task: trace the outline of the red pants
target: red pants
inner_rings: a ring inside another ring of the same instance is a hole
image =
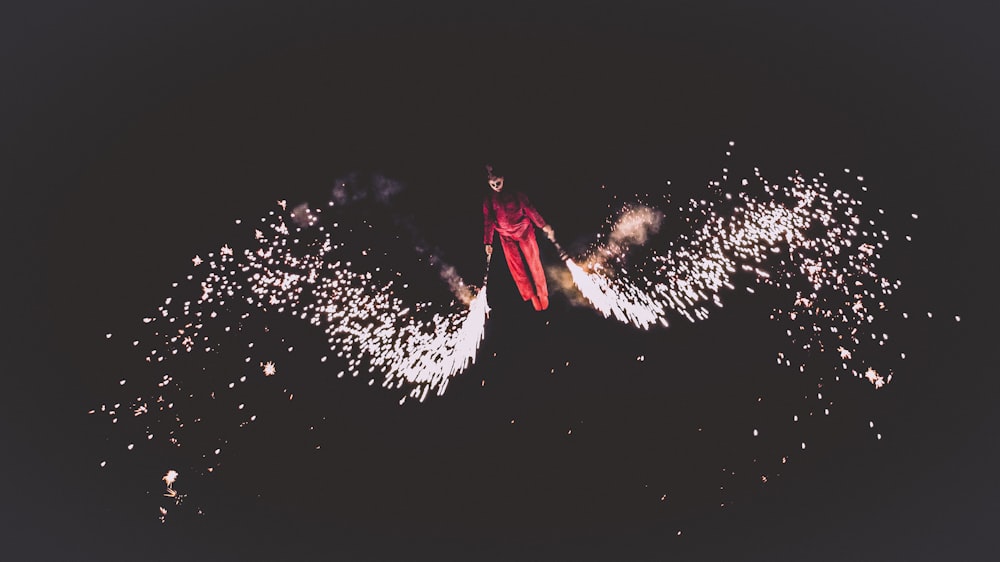
[[[508,267],[522,297],[526,302],[536,295],[547,297],[547,287],[545,273],[540,261],[538,244],[534,232],[529,230],[525,237],[520,239],[500,236],[500,240],[502,245]]]

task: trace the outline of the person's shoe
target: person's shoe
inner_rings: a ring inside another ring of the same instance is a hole
[[[543,310],[543,304],[539,296],[536,295],[531,297],[531,301],[533,306],[536,311],[540,311]],[[547,301],[545,304],[547,305]]]

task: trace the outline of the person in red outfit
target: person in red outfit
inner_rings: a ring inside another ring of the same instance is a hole
[[[537,311],[545,310],[548,306],[548,295],[545,275],[540,259],[534,227],[542,229],[550,240],[554,239],[554,230],[542,217],[522,192],[504,190],[504,177],[494,174],[493,167],[487,165],[488,183],[491,190],[483,202],[485,251],[488,258],[492,255],[494,234],[498,234],[509,269],[523,299],[531,302]]]

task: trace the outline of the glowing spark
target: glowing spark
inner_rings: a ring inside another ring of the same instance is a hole
[[[165,492],[163,496],[173,499],[176,505],[180,505],[184,499],[184,495],[181,494],[173,488],[173,485],[176,480],[178,475],[177,471],[171,469],[161,478],[165,482],[166,488]],[[161,506],[160,509],[161,514],[160,519],[161,522],[165,522],[165,517],[167,513],[167,510]]]
[[[168,470],[166,474],[164,474],[162,480],[166,483],[168,488],[174,485],[174,483],[177,479],[177,470]]]
[[[869,367],[865,373],[864,376],[874,385],[876,389],[881,388],[886,382],[881,375],[876,372],[873,368]]]
[[[162,478],[168,488],[171,488],[173,484],[176,480],[178,476],[178,472],[172,469],[167,471],[167,472]]]

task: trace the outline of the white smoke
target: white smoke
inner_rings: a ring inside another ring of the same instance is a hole
[[[550,292],[557,292],[563,295],[572,306],[591,307],[590,301],[587,300],[578,289],[570,271],[564,266],[553,266],[545,267],[547,281],[548,279]]]
[[[318,220],[318,216],[312,211],[307,203],[302,203],[293,208],[290,214],[291,219],[298,227],[305,228],[314,225]]]
[[[368,175],[354,172],[335,180],[331,195],[331,204],[343,206],[367,200],[371,200],[384,205],[389,205],[397,194],[405,189],[404,183],[377,173]],[[469,304],[473,298],[472,289],[466,285],[454,267],[443,260],[439,249],[428,244],[420,233],[411,216],[394,212],[393,219],[396,225],[406,231],[413,241],[415,251],[421,256],[425,257],[430,265],[436,269],[441,279],[445,282],[456,299],[465,304]]]
[[[368,199],[372,199],[381,204],[388,204],[399,193],[405,189],[405,185],[401,182],[378,173],[368,175],[364,175],[357,172],[353,172],[336,180],[331,191],[331,204],[343,206]]]
[[[665,215],[659,209],[635,204],[624,209],[615,222],[605,244],[591,252],[585,263],[586,269],[603,269],[608,260],[624,255],[633,246],[644,245],[659,231]],[[549,280],[553,283],[554,289],[565,295],[570,303],[575,306],[591,306],[590,302],[581,293],[569,270],[564,268],[548,267],[547,271]]]
[[[380,203],[387,204],[393,197],[404,189],[404,185],[398,181],[384,176],[380,174],[375,174],[372,179],[372,185],[371,192],[374,198]]]
[[[638,205],[629,208],[619,216],[610,234],[609,243],[613,246],[619,247],[624,246],[644,245],[651,236],[659,232],[664,216],[659,209]]]
[[[448,284],[449,288],[455,297],[461,302],[467,305],[472,301],[473,295],[471,289],[464,282],[456,270],[453,266],[442,261],[439,256],[432,254],[429,259],[432,265],[436,267],[441,278]]]

